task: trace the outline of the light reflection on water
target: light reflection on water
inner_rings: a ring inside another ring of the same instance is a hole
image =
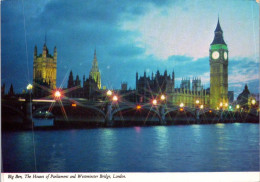
[[[35,159],[38,172],[158,172],[187,172],[228,171],[259,171],[259,124],[240,124],[193,125],[181,126],[132,127],[126,128],[104,128],[72,130],[34,131],[35,146],[33,144],[32,131],[20,132],[2,132],[3,169],[6,172],[32,172],[36,171],[34,165]],[[34,158],[34,150],[35,149],[36,157]]]

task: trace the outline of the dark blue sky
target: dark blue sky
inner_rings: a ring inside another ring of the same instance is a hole
[[[251,92],[259,92],[259,5],[255,1],[243,0],[217,1],[197,0],[193,1],[177,0],[146,0],[142,1],[136,0],[121,1],[111,0],[99,0],[93,1],[77,0],[73,1],[69,0],[13,0],[1,2],[1,63],[2,71],[1,78],[8,88],[12,82],[17,93],[26,88],[27,84],[32,82],[33,55],[34,45],[38,46],[38,53],[41,53],[45,38],[45,32],[47,36],[47,46],[52,54],[55,45],[58,52],[57,86],[67,87],[68,71],[73,70],[74,75],[79,74],[81,80],[84,74],[88,77],[95,48],[97,49],[97,57],[101,74],[101,83],[109,88],[120,88],[121,82],[126,81],[131,88],[135,88],[135,74],[137,70],[143,76],[144,69],[149,76],[158,69],[162,72],[166,69],[170,73],[175,70],[176,86],[178,88],[182,77],[201,77],[204,86],[209,88],[209,46],[213,39],[218,16],[219,14],[221,27],[224,32],[224,37],[229,49],[229,90],[234,90],[236,95],[242,91],[245,84],[247,83]]]

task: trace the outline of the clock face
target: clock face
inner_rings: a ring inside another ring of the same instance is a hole
[[[214,59],[218,59],[219,57],[219,52],[218,51],[214,51],[212,54],[212,58]]]
[[[227,52],[224,52],[224,59],[227,60]]]

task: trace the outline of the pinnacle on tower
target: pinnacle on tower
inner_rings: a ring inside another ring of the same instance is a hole
[[[226,45],[226,44],[223,38],[223,32],[220,25],[219,19],[218,17],[218,22],[216,28],[214,32],[215,34],[213,42],[212,41],[211,45],[218,44],[222,44]]]

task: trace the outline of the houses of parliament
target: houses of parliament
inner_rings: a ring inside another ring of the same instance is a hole
[[[136,72],[136,90],[128,90],[126,82],[122,84],[121,89],[115,92],[122,93],[130,92],[128,93],[125,99],[133,102],[144,103],[163,94],[167,95],[167,102],[176,105],[182,103],[186,106],[191,107],[195,107],[195,101],[199,100],[202,105],[216,109],[222,103],[228,103],[228,48],[223,37],[223,32],[218,19],[216,28],[214,32],[214,37],[209,50],[210,78],[210,88],[208,89],[203,88],[200,78],[193,78],[191,82],[189,78],[183,78],[179,88],[175,88],[175,77],[174,70],[170,75],[166,71],[162,74],[158,71],[150,76],[147,76],[145,71],[143,76],[139,76]],[[35,47],[34,53],[33,72],[34,96],[41,97],[47,93],[43,93],[39,86],[42,85],[49,87],[51,89],[56,89],[57,59],[57,50],[55,46],[54,50],[54,54],[53,56],[49,54],[46,44],[44,44],[42,54],[37,55],[37,47]],[[91,68],[88,79],[84,74],[82,84],[78,74],[74,79],[72,70],[70,73],[68,81],[67,88],[73,90],[67,93],[66,97],[73,97],[91,99],[97,99],[107,90],[101,88],[101,75],[98,66],[97,54],[95,49]]]

